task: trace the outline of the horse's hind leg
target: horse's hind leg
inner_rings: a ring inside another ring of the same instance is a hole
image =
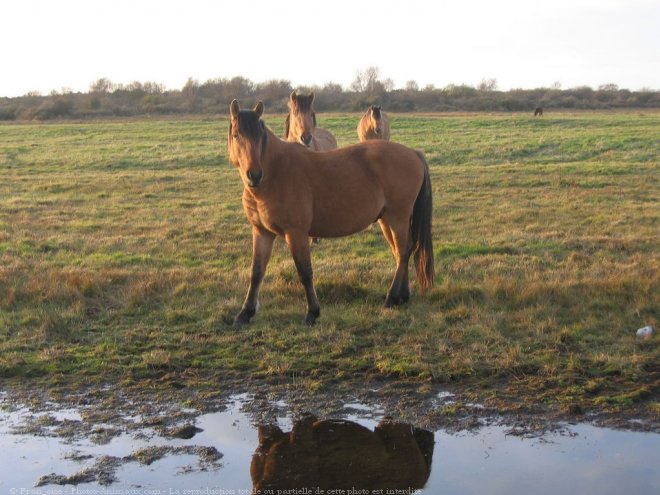
[[[408,268],[411,249],[409,237],[409,219],[394,219],[383,217],[380,222],[384,235],[391,247],[397,264],[396,271],[391,285],[388,291],[385,303],[385,307],[392,307],[407,302],[410,296],[409,283]]]
[[[253,255],[252,270],[249,289],[245,301],[241,310],[234,320],[235,325],[239,325],[248,323],[250,319],[256,312],[258,308],[258,302],[259,292],[266,268],[271,255],[275,236],[269,232],[253,227]]]
[[[391,249],[393,254],[396,259],[396,249],[392,232],[388,223],[384,219],[380,218],[378,221],[383,234]]]
[[[286,241],[289,246],[300,280],[304,287],[306,295],[308,310],[304,323],[309,326],[313,325],[320,314],[320,307],[313,283],[313,274],[308,237],[307,233],[295,232],[286,232],[285,237]]]

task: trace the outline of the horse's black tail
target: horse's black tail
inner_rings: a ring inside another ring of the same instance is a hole
[[[424,177],[423,182],[415,202],[411,222],[411,231],[412,249],[418,282],[423,292],[433,286],[434,280],[434,258],[432,242],[432,190],[429,173],[429,169],[424,154],[420,151],[415,151],[424,165]]]

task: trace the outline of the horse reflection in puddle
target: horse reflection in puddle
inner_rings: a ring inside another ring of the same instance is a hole
[[[424,487],[430,474],[435,439],[431,432],[386,419],[381,421],[373,431],[354,422],[343,420],[319,420],[309,414],[295,423],[291,432],[284,432],[276,425],[259,426],[259,445],[252,459],[251,474],[254,490],[315,489],[362,490],[362,493],[384,493],[386,489],[415,490]]]

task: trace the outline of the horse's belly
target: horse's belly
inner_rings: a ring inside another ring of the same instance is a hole
[[[314,237],[325,238],[342,237],[354,234],[367,228],[372,222],[365,222],[361,223],[354,223],[350,225],[343,225],[336,228],[325,226],[314,227],[314,224],[310,230],[309,236]]]
[[[310,230],[310,236],[315,237],[338,237],[347,236],[362,231],[378,219],[383,207],[381,204],[374,204],[356,211],[352,211],[339,207],[332,210],[330,214],[319,214],[314,217]]]

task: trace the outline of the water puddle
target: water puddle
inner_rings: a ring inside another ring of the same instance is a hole
[[[588,494],[655,493],[660,484],[660,435],[600,428],[586,424],[563,425],[550,431],[534,432],[491,421],[481,427],[460,431],[430,431],[387,418],[385,408],[349,401],[334,419],[320,419],[308,414],[290,415],[284,402],[275,402],[266,423],[255,413],[254,398],[248,394],[231,397],[224,411],[204,414],[188,409],[178,410],[172,422],[138,412],[118,415],[116,411],[89,411],[85,407],[39,411],[6,408],[0,411],[0,492],[15,495],[89,495],[96,494],[171,495],[312,494],[351,495],[372,493],[389,494],[544,494],[573,493]],[[450,395],[439,396],[445,403],[451,399]],[[0,395],[0,405],[7,398]]]

